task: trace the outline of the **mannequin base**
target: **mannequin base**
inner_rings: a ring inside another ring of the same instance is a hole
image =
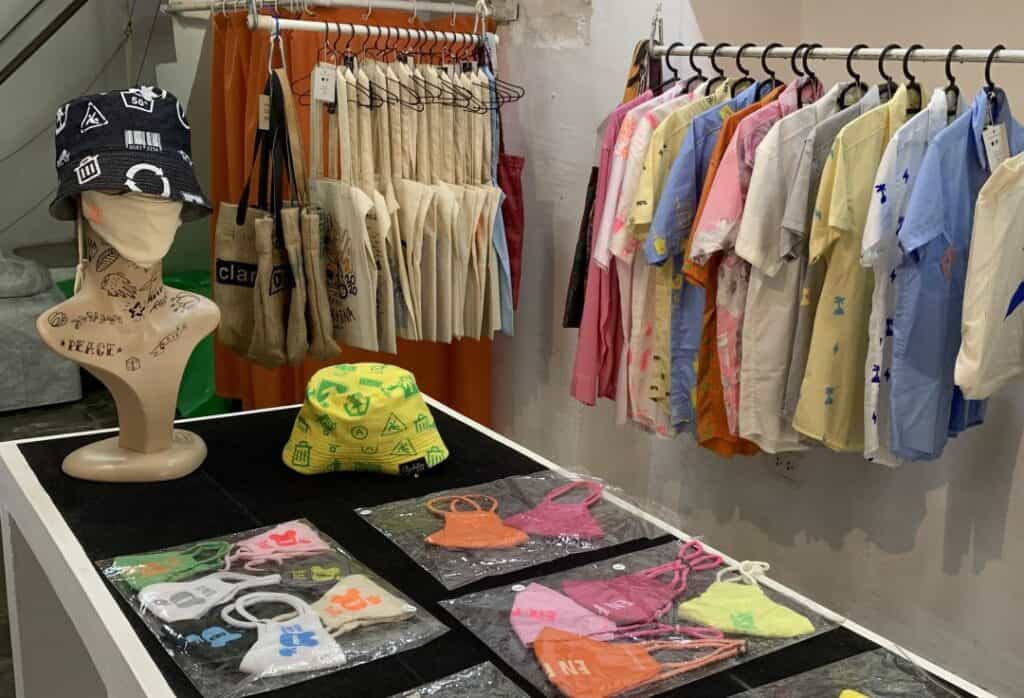
[[[117,436],[84,446],[71,453],[64,459],[62,468],[65,474],[79,479],[102,482],[134,483],[168,481],[185,477],[200,467],[207,455],[207,447],[201,438],[194,433],[176,429],[173,434],[171,447],[167,450],[151,453],[143,453],[120,448]]]

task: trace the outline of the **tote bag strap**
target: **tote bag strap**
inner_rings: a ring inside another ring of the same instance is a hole
[[[266,183],[269,165],[271,144],[270,132],[257,127],[253,150],[253,155],[248,174],[241,193],[236,213],[236,224],[241,227],[245,222],[251,190],[252,178],[257,166],[258,159],[261,173],[259,183],[257,206],[265,210],[268,204]],[[269,77],[262,94],[267,97],[272,99],[273,79]]]
[[[293,192],[293,196],[303,205],[308,203],[308,188],[303,146],[298,121],[298,114],[291,88],[291,84],[286,71],[283,67],[274,70],[280,82],[284,108],[284,125],[287,136],[290,168],[293,172],[296,188]]]

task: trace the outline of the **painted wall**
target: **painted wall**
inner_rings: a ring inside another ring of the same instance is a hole
[[[614,408],[607,400],[594,409],[580,406],[567,393],[577,334],[561,327],[564,298],[598,125],[619,100],[633,41],[648,34],[654,2],[582,1],[552,3],[524,1],[524,28],[505,30],[501,59],[505,77],[527,86],[528,98],[506,112],[509,149],[526,154],[527,235],[521,306],[515,338],[496,341],[493,413],[498,430],[560,463],[604,477],[674,514],[683,528],[738,557],[771,561],[775,578],[1002,696],[1024,696],[1019,677],[1024,671],[1024,624],[1019,622],[1024,595],[1024,546],[1013,532],[1024,527],[1024,482],[1016,475],[1024,405],[1019,387],[1006,389],[990,402],[988,423],[951,443],[941,461],[891,470],[819,448],[800,460],[798,483],[778,477],[768,456],[729,461],[712,456],[687,437],[669,443],[614,424]],[[919,42],[929,46],[1015,44],[1013,30],[1024,22],[1024,5],[1008,0],[964,4],[947,1],[751,0],[692,0],[693,13],[707,42],[817,41],[829,46]],[[666,40],[694,41],[698,27],[679,3],[667,3]],[[1024,115],[1024,67],[1003,64],[994,72]],[[555,6],[562,12],[553,36],[530,31],[530,21]],[[972,94],[980,85],[981,67],[964,65],[956,70],[965,93]],[[916,68],[928,89],[940,79],[942,64]],[[826,81],[840,78],[843,64],[817,64]],[[784,61],[776,61],[780,76],[789,74]],[[874,74],[871,63],[862,63],[864,75]]]

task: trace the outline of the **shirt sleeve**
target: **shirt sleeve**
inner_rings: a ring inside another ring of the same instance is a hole
[[[893,140],[886,149],[877,173],[873,187],[873,193],[868,210],[862,242],[861,265],[870,268],[885,250],[884,242],[895,230],[895,223],[892,219],[898,209],[897,198],[894,194],[894,173],[897,169],[897,141]]]
[[[645,244],[645,254],[649,263],[659,265],[663,263],[672,256],[682,254],[685,240],[691,228],[696,211],[698,200],[696,181],[697,175],[697,150],[694,129],[690,128],[682,146],[673,164],[657,206],[651,231]]]
[[[654,134],[646,154],[628,224],[636,228],[650,224],[654,216],[655,204],[655,183],[657,168],[657,159],[665,154],[661,152],[662,142],[660,129]]]
[[[838,237],[838,233],[831,225],[832,216],[831,212],[833,204],[836,200],[836,184],[838,169],[838,146],[834,144],[823,170],[812,216],[809,246],[809,258],[812,265],[827,253]]]
[[[705,205],[695,229],[694,238],[688,257],[700,265],[704,265],[710,255],[724,249],[741,211],[742,194],[740,178],[740,162],[739,148],[740,138],[734,137],[727,148],[714,179]]]
[[[735,246],[737,255],[768,276],[774,276],[782,265],[779,233],[786,207],[787,191],[787,182],[779,180],[781,165],[778,148],[778,130],[772,130],[758,148],[747,195],[747,204],[740,222]]]
[[[791,187],[787,196],[778,240],[779,254],[779,264],[793,252],[808,235],[808,217],[809,209],[812,205],[810,184],[812,168],[814,138],[812,132],[804,140],[800,154],[797,159],[797,163]]]
[[[931,241],[946,233],[944,203],[944,194],[941,156],[937,148],[930,148],[926,154],[912,192],[906,214],[902,224],[898,228],[899,241],[905,253],[910,254],[916,252]]]
[[[630,144],[619,202],[613,224],[610,245],[611,254],[623,259],[631,259],[635,246],[632,241],[634,227],[631,217],[650,142],[651,132],[650,122],[644,119],[639,124]]]

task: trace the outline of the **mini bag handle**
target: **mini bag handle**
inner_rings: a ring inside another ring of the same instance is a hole
[[[603,490],[603,485],[597,482],[585,480],[579,480],[570,482],[553,490],[547,494],[541,502],[551,504],[555,499],[568,493],[575,489],[582,488],[586,489],[591,493],[578,503],[589,507],[601,499]]]
[[[496,511],[498,507],[497,500],[493,497],[487,495],[475,494],[467,494],[465,495],[453,495],[436,498],[431,500],[426,503],[427,508],[433,513],[442,516],[461,512],[456,508],[459,501],[466,502],[474,509],[479,512],[485,512],[485,510],[473,499],[476,498],[490,502],[490,507],[486,512],[491,514]],[[443,502],[450,504],[447,510],[438,508],[438,504]]]

